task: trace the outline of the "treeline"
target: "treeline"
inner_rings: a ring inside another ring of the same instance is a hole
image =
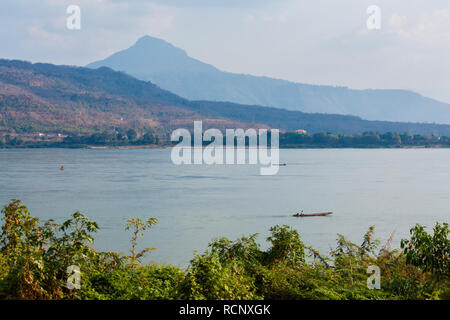
[[[2,139],[2,137],[0,137],[0,148],[5,147],[16,147],[25,145],[25,141],[20,137],[13,137],[9,135],[5,135]]]
[[[426,136],[417,134],[412,136],[408,133],[401,134],[389,132],[381,134],[376,132],[365,132],[361,134],[354,134],[350,135],[327,133],[322,132],[311,134],[293,132],[279,133],[279,144],[280,148],[390,148],[413,147],[450,147],[450,137],[434,135]],[[271,132],[267,131],[267,145],[271,145]],[[247,135],[242,143],[248,147],[250,140]],[[203,140],[203,146],[206,146],[212,142]],[[223,137],[222,145],[226,145],[226,137]],[[194,145],[194,137],[191,135],[191,144]],[[238,145],[236,136],[234,140],[234,146]],[[178,142],[172,142],[172,146],[178,144]],[[257,140],[259,144],[259,136]]]
[[[361,134],[354,134],[350,135],[327,133],[322,132],[310,134],[304,134],[293,132],[287,132],[279,134],[280,140],[278,145],[282,148],[390,148],[413,147],[450,147],[450,136],[445,136],[433,135],[429,136],[416,134],[411,136],[408,132],[403,134],[388,132],[383,134],[375,132],[365,132]],[[161,145],[159,146],[175,145],[179,142],[169,142],[171,134],[166,132],[161,135],[156,133],[152,129],[144,130],[126,129],[120,128],[112,130],[107,130],[87,135],[72,133],[60,141],[30,140],[24,139],[19,136],[12,137],[8,134],[0,138],[0,148],[29,147],[72,147],[72,148],[92,146]],[[271,135],[268,131],[268,143],[270,146]],[[248,136],[245,139],[245,145],[248,146],[249,142]],[[223,145],[226,145],[226,136],[223,140]],[[203,141],[204,147],[210,143]],[[195,143],[193,134],[191,144]],[[235,139],[235,145],[237,145],[237,139]]]
[[[31,147],[29,148],[50,147],[63,147],[74,148],[90,146],[112,146],[143,145],[156,145],[160,144],[160,137],[151,130],[143,131],[138,131],[134,129],[125,129],[119,128],[114,130],[107,130],[88,135],[70,134],[59,141],[48,141],[44,139],[39,139],[27,140],[19,136],[13,137],[9,135],[5,135],[2,139],[0,136],[0,148]]]
[[[105,131],[86,136],[72,135],[67,136],[62,142],[63,144],[68,145],[90,145],[109,146],[132,145],[142,145],[159,144],[160,140],[158,135],[154,134],[154,131],[139,132],[134,129],[130,129],[126,130],[121,128],[111,131]]]
[[[330,133],[301,134],[294,132],[280,133],[280,147],[289,148],[316,147],[341,148],[351,147],[360,148],[404,147],[450,147],[450,137],[434,135],[429,136],[419,135],[411,135],[408,133],[399,134],[390,132],[381,134],[376,132],[365,132],[361,134],[346,135],[342,134],[337,135]]]
[[[226,238],[215,239],[209,245],[209,249],[203,253],[194,255],[187,269],[153,263],[145,265],[140,261],[152,248],[138,249],[138,240],[144,231],[158,222],[152,217],[144,221],[138,218],[128,219],[125,229],[131,232],[130,253],[102,252],[93,249],[94,238],[93,234],[99,230],[98,224],[77,211],[61,225],[51,220],[43,223],[29,213],[27,208],[16,199],[3,208],[0,238],[0,299],[107,299],[184,300],[211,299],[215,300],[268,299],[312,300],[421,299],[450,299],[450,252],[449,227],[446,223],[434,225],[433,234],[427,233],[422,225],[416,225],[410,232],[410,238],[402,240],[399,249],[392,250],[390,241],[382,246],[375,240],[373,227],[365,234],[361,244],[352,243],[339,234],[335,248],[325,255],[304,244],[296,230],[288,226],[271,227],[267,250],[262,250],[255,234],[232,241]],[[380,272],[379,286],[369,286],[368,271],[378,267]],[[78,270],[78,281],[72,277],[68,270]]]

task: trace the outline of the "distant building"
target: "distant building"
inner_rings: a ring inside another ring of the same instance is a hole
[[[299,129],[295,131],[297,134],[307,134],[307,131],[303,129]]]

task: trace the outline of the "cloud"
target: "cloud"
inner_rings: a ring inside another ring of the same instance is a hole
[[[391,32],[394,32],[398,37],[408,41],[419,43],[423,45],[447,45],[450,40],[450,14],[448,9],[440,9],[429,12],[425,12],[415,21],[408,23],[406,16],[401,16],[396,14],[392,15],[389,21],[391,28]]]
[[[30,37],[34,40],[32,46],[29,47],[33,47],[37,44],[35,43],[40,43],[50,48],[59,48],[67,43],[67,39],[63,36],[62,35],[51,32],[46,31],[46,30],[39,26],[32,26],[28,29],[28,33]]]
[[[190,7],[194,6],[201,7],[253,7],[257,6],[259,7],[263,5],[272,3],[275,1],[285,1],[283,0],[154,0],[154,2],[170,6],[185,7]],[[143,2],[147,0],[109,0],[115,2]]]
[[[66,29],[67,7],[74,2],[70,0],[44,0],[37,2],[18,0],[8,1],[6,5],[7,11],[0,9],[0,38],[10,45],[0,47],[0,56],[35,61],[42,61],[66,64],[78,64],[82,65],[129,46],[138,38],[146,34],[157,36],[162,36],[164,32],[172,28],[176,20],[178,9],[165,6],[157,3],[140,1],[132,3],[122,1],[100,0],[80,0],[76,1],[81,10],[81,30],[70,30]],[[7,29],[6,25],[15,26]]]
[[[404,16],[394,13],[389,19],[389,25],[395,28],[398,28],[402,27],[407,24],[408,20],[406,16]]]
[[[251,14],[248,14],[244,16],[243,21],[246,23],[252,23],[256,21],[256,20],[255,16]]]
[[[272,14],[274,13],[270,14],[248,14],[244,15],[243,19],[242,19],[244,23],[248,24],[257,23],[281,23],[283,24],[288,22],[288,17],[286,13]]]

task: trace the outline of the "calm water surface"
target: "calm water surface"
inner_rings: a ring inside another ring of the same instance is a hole
[[[156,217],[160,222],[145,235],[141,245],[158,248],[149,255],[149,260],[186,266],[195,251],[203,251],[212,237],[225,236],[233,239],[245,234],[260,233],[260,243],[266,248],[265,239],[271,226],[287,224],[298,229],[305,243],[314,246],[324,253],[334,247],[337,232],[359,242],[369,225],[375,225],[377,237],[385,241],[394,231],[394,244],[407,235],[410,228],[417,222],[431,227],[436,221],[450,221],[450,149],[444,149],[360,149],[281,150],[280,161],[287,164],[274,176],[261,176],[257,165],[200,166],[192,165],[174,166],[170,160],[170,150],[163,149],[129,150],[108,149],[104,150],[74,149],[30,149],[0,150],[0,203],[4,206],[11,198],[21,199],[29,208],[32,214],[45,220],[51,218],[61,222],[77,209],[96,220],[102,229],[96,236],[96,248],[126,252],[130,236],[123,230],[127,217]],[[302,209],[306,212],[334,211],[334,215],[327,217],[295,218],[290,215]],[[62,164],[66,171],[58,170]]]

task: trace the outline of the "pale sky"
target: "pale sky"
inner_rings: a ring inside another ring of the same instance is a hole
[[[84,65],[131,46],[140,36],[149,35],[161,38],[185,50],[191,56],[225,71],[267,76],[305,83],[344,86],[360,89],[370,88],[409,89],[439,100],[450,103],[450,0],[444,0],[270,0],[107,0],[0,0],[0,58],[18,59],[59,64]],[[81,30],[68,30],[66,26],[66,10],[69,5],[78,5],[81,9]],[[366,11],[368,5],[378,5],[381,10],[381,30],[367,30],[366,21],[369,16]]]

